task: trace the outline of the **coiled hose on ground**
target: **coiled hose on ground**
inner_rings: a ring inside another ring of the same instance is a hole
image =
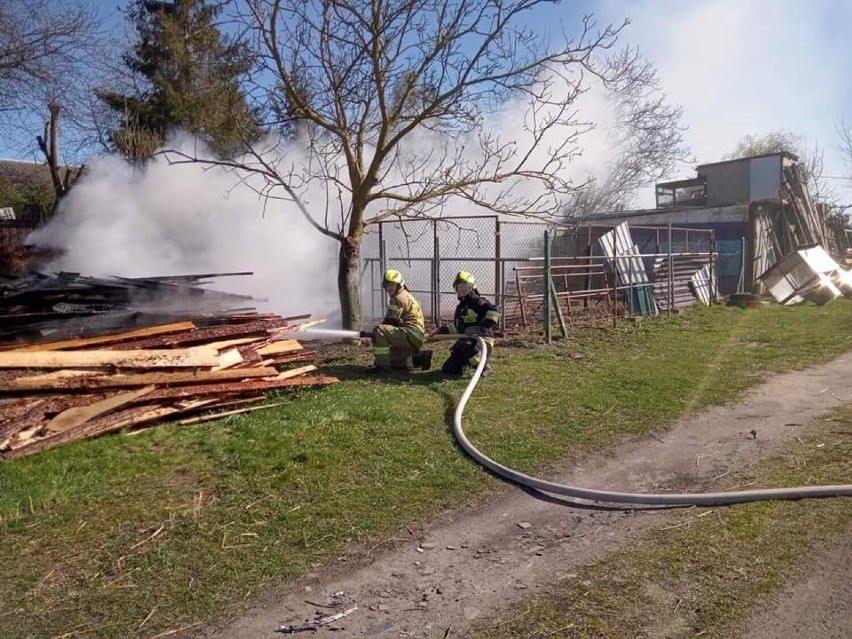
[[[487,347],[482,337],[477,337],[478,344],[483,355],[456,407],[453,420],[453,433],[459,444],[475,461],[496,474],[517,484],[543,492],[599,502],[650,505],[721,505],[753,501],[852,496],[852,485],[813,486],[710,493],[651,494],[622,492],[589,489],[546,481],[525,474],[498,463],[483,454],[467,439],[462,426],[463,412],[487,362]],[[459,336],[446,336],[451,340]],[[443,335],[434,337],[443,340]]]

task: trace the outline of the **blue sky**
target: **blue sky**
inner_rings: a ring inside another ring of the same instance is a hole
[[[619,23],[627,17],[633,22],[622,34],[621,43],[635,45],[656,66],[669,101],[683,106],[687,141],[698,163],[718,161],[745,135],[760,135],[780,128],[802,136],[806,143],[819,145],[825,153],[828,175],[836,176],[852,175],[852,168],[844,163],[838,148],[836,127],[843,119],[852,125],[852,7],[848,0],[691,0],[578,0],[540,8],[532,17],[532,24],[544,37],[557,35],[561,22],[569,33],[576,33],[582,15],[592,13],[600,24]],[[127,5],[126,0],[95,0],[99,9],[118,30],[124,28],[116,7]],[[852,205],[852,180],[833,180],[844,202]],[[681,167],[675,178],[692,176],[693,163]]]
[[[558,34],[561,20],[569,33],[576,33],[584,13],[594,13],[600,25],[632,19],[620,43],[635,45],[655,65],[670,102],[684,106],[685,141],[691,148],[695,161],[680,166],[669,178],[693,177],[695,164],[721,160],[745,135],[761,135],[782,128],[825,150],[829,175],[852,175],[852,168],[842,163],[835,127],[845,118],[852,127],[852,45],[846,35],[852,33],[852,2],[845,0],[630,0],[568,0],[533,14],[531,23],[544,37]],[[91,164],[91,175],[73,190],[60,217],[43,231],[47,243],[66,247],[68,262],[54,267],[94,274],[127,276],[228,270],[256,272],[239,291],[272,299],[269,310],[282,313],[312,312],[321,317],[335,317],[337,302],[335,286],[337,246],[310,228],[292,206],[280,201],[264,202],[246,190],[232,190],[234,177],[194,166],[166,167],[159,161],[137,175],[122,162],[104,158]],[[579,172],[602,166],[612,154],[605,135],[588,135],[583,156],[569,167]],[[96,0],[120,33],[124,26],[114,8],[127,0]],[[307,281],[290,275],[308,262],[326,277]],[[591,99],[588,118],[606,120],[605,104]],[[842,202],[852,202],[852,182],[835,180]],[[494,118],[501,133],[511,134],[512,119],[509,108],[505,118]],[[638,195],[636,206],[653,206],[653,186]],[[276,251],[250,250],[275,236]],[[307,201],[326,202],[324,192],[308,194]],[[0,156],[7,156],[0,140]]]
[[[803,137],[806,143],[819,145],[824,151],[828,176],[852,175],[852,168],[845,164],[839,152],[836,126],[843,120],[852,125],[852,3],[845,0],[689,0],[610,0],[603,2],[564,3],[547,12],[545,24],[567,11],[592,10],[600,22],[620,22],[626,17],[632,21],[621,40],[637,46],[658,69],[662,84],[671,102],[683,105],[686,140],[699,163],[712,162],[731,151],[744,135],[761,135],[781,128]],[[852,204],[852,181],[832,179],[845,203]],[[682,178],[692,175],[691,166],[683,166]]]

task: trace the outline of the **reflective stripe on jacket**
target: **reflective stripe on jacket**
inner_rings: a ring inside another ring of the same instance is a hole
[[[479,326],[484,336],[493,337],[493,330],[500,320],[499,308],[491,302],[474,291],[460,300],[456,308],[453,324],[456,332],[464,334],[467,327]]]

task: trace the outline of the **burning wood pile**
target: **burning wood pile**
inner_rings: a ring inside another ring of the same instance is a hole
[[[285,317],[242,309],[214,310],[217,305],[250,299],[195,287],[198,276],[134,280],[82,278],[71,273],[52,278],[38,276],[0,288],[0,332],[7,341],[0,343],[0,459],[15,458],[63,445],[67,442],[218,409],[230,410],[179,421],[184,424],[270,406],[242,406],[262,400],[266,391],[334,383],[337,378],[308,375],[317,369],[307,364],[316,355],[288,336],[306,325],[307,316]],[[175,306],[165,306],[163,293],[184,298]]]

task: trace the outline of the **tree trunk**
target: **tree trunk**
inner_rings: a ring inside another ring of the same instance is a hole
[[[338,288],[343,328],[349,330],[357,330],[362,328],[362,316],[359,283],[359,257],[364,230],[364,218],[371,181],[367,179],[358,180],[354,174],[352,181],[356,184],[353,189],[348,231],[348,235],[341,239],[338,260]]]
[[[343,329],[357,330],[361,328],[362,321],[360,295],[358,277],[359,261],[358,257],[360,249],[361,238],[360,233],[357,237],[350,236],[341,241],[338,262],[338,287]]]

